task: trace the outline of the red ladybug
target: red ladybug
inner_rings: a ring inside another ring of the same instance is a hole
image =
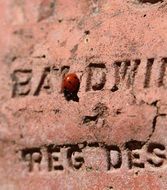
[[[64,93],[64,95],[67,100],[71,100],[71,99],[75,101],[78,101],[79,99],[77,95],[79,89],[80,83],[79,79],[75,73],[72,73],[68,74],[64,77],[62,85],[62,90]]]

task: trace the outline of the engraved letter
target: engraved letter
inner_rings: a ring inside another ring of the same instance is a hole
[[[145,166],[141,156],[143,151],[142,150],[142,146],[143,146],[141,142],[139,141],[131,141],[127,143],[127,148],[129,149],[128,153],[129,167],[131,170],[135,165],[135,167],[144,168]]]
[[[121,152],[119,148],[120,147],[114,146],[109,146],[107,147],[108,155],[108,170],[116,169],[121,167],[122,161]]]
[[[151,76],[152,68],[154,61],[154,59],[152,58],[150,59],[148,59],[147,62],[146,71],[145,75],[144,88],[149,88],[150,84]]]
[[[116,91],[113,89],[118,89],[118,87],[121,83],[121,85],[124,84],[125,84],[126,89],[127,88],[131,88],[129,87],[133,86],[134,82],[138,67],[140,63],[140,61],[141,60],[137,59],[133,61],[128,61],[130,60],[120,62],[118,61],[114,63],[115,71],[115,83],[112,89],[110,90],[112,91]]]
[[[37,96],[43,91],[48,94],[50,94],[53,90],[52,83],[51,85],[50,72],[50,68],[48,67],[46,68],[45,68],[43,72],[38,86],[34,94],[36,96]]]
[[[63,160],[62,155],[61,148],[59,147],[52,147],[54,148],[50,148],[48,151],[49,155],[49,171],[56,170],[63,170],[64,168],[62,164],[62,158]]]
[[[106,68],[104,64],[90,64],[88,68],[88,76],[87,80],[86,91],[87,91],[94,90],[92,91],[102,90],[105,85],[106,81]]]
[[[82,166],[84,162],[83,154],[81,148],[80,149],[78,145],[75,145],[68,149],[67,158],[68,156],[69,164],[70,166],[75,169],[80,169]]]
[[[28,95],[31,89],[31,82],[32,74],[32,70],[16,70],[12,75],[13,84],[13,88],[12,97],[23,96],[24,96]]]
[[[35,171],[39,171],[41,170],[40,165],[42,159],[42,155],[39,148],[34,148],[30,149],[26,149],[22,151],[22,157],[24,161],[26,161],[28,168],[28,169],[30,172]]]
[[[150,144],[149,145],[147,151],[148,149],[148,153],[151,153],[151,155],[148,159],[147,161],[151,164],[149,165],[151,165],[155,167],[159,167],[162,166],[164,161],[166,157],[165,153],[165,149],[164,145],[152,143]]]
[[[72,155],[71,160],[72,158],[72,164],[75,169],[77,169],[81,168],[82,164],[83,166],[84,160],[84,159],[81,152],[74,152]]]
[[[158,87],[165,86],[167,86],[165,84],[167,83],[166,72],[167,62],[167,58],[163,58],[162,60],[162,64],[160,70],[159,80],[158,83]]]

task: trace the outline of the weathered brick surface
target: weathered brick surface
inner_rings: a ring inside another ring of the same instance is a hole
[[[153,0],[112,0],[35,0],[0,0],[0,21],[1,25],[0,36],[0,158],[0,190],[94,190],[167,190],[167,159],[167,142],[166,138],[167,120],[166,116],[167,112],[166,96],[167,78],[166,73],[167,57],[167,1]],[[76,72],[81,82],[78,94],[79,102],[65,100],[61,89],[62,77],[69,72]]]

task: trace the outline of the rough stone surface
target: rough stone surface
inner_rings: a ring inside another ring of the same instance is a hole
[[[167,0],[161,0],[38,0],[0,0],[0,21],[1,25],[0,36],[0,169],[0,190],[107,190],[167,190],[167,115],[167,90],[167,10]],[[61,91],[61,82],[66,73],[75,72],[80,79],[80,88],[78,93],[79,101],[67,101]]]

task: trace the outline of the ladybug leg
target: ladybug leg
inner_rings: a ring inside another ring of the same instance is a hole
[[[66,89],[64,91],[64,97],[65,97],[67,101],[74,100],[72,101],[76,101],[76,98],[75,97],[77,96],[75,92],[75,94],[71,92]]]
[[[71,93],[66,89],[64,89],[64,96],[68,102],[71,98]]]
[[[79,102],[79,98],[77,94],[78,93],[74,93],[70,92],[66,89],[64,89],[64,97],[65,97],[67,101],[73,100],[74,101]]]
[[[72,100],[78,102],[79,102],[79,98],[76,92],[74,95],[73,93]]]

